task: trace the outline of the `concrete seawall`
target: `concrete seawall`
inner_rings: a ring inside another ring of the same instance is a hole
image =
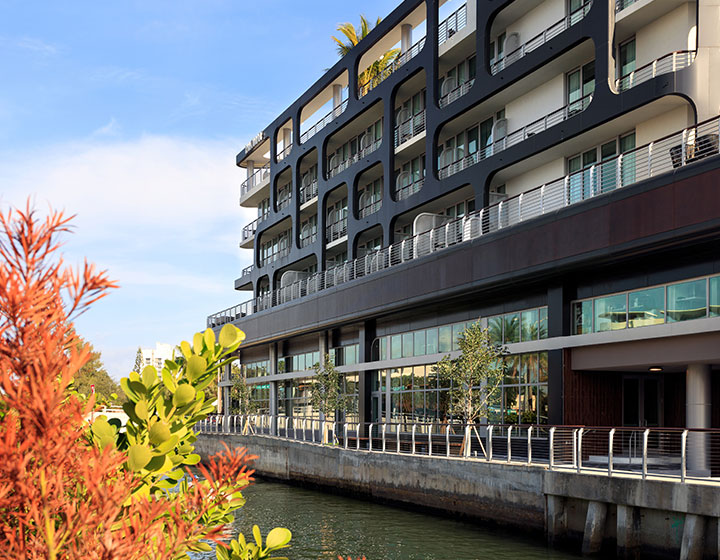
[[[414,505],[517,528],[546,537],[554,546],[569,546],[579,552],[626,558],[653,557],[690,559],[719,558],[720,485],[686,483],[621,476],[612,477],[546,469],[542,467],[464,459],[348,450],[342,448],[291,441],[265,436],[245,436],[234,434],[201,434],[196,444],[197,451],[204,458],[222,449],[222,441],[233,447],[244,446],[259,457],[254,464],[258,474],[303,485],[318,486],[402,504]]]

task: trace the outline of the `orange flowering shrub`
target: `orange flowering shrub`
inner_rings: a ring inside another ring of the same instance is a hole
[[[206,540],[218,542],[232,511],[244,504],[240,491],[252,480],[248,462],[253,459],[244,449],[226,450],[213,458],[207,466],[198,466],[201,476],[196,477],[188,470],[181,471],[180,492],[165,488],[157,481],[165,476],[162,467],[154,468],[161,445],[171,450],[175,472],[197,461],[192,453],[193,431],[176,423],[169,427],[183,434],[183,449],[171,449],[177,439],[167,438],[158,419],[150,419],[142,426],[128,424],[128,434],[118,432],[103,420],[90,430],[87,419],[95,406],[92,398],[84,402],[69,389],[74,375],[89,358],[89,348],[74,332],[73,320],[116,285],[87,263],[77,269],[66,266],[58,253],[58,236],[69,231],[69,219],[56,212],[40,220],[30,206],[0,214],[0,558],[33,559],[131,560],[149,558],[163,560],[185,558],[190,550],[209,550]],[[192,422],[210,410],[199,393]],[[185,367],[172,362],[175,385],[188,383],[181,377]],[[139,391],[132,374],[123,387]],[[214,369],[210,363],[198,376],[204,378]],[[232,335],[233,344],[236,348],[242,338]],[[143,372],[143,380],[151,379],[153,372]],[[136,443],[128,448],[128,437]],[[184,396],[192,390],[183,386]],[[130,403],[138,413],[138,403]]]

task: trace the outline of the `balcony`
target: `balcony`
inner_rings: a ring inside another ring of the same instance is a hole
[[[348,103],[348,99],[345,99],[339,106],[335,108],[317,122],[300,136],[300,144],[304,143],[342,114],[347,107]]]
[[[270,177],[270,165],[269,163],[264,166],[254,171],[246,180],[241,183],[240,192],[240,197],[241,201],[249,196],[252,191],[268,184]]]
[[[439,107],[443,108],[466,94],[470,90],[473,85],[475,80],[471,79],[461,84],[439,98]]]
[[[438,27],[438,46],[442,45],[456,33],[467,25],[467,4],[463,4],[463,5],[441,22]]]
[[[243,269],[241,273],[241,277],[249,276],[254,270],[254,264],[251,264]]]
[[[371,215],[379,211],[382,206],[382,200],[378,200],[364,206],[361,205],[358,211],[358,215],[361,219]]]
[[[317,179],[313,180],[313,181],[306,185],[301,186],[299,190],[299,200],[301,205],[309,202],[314,199],[318,196],[318,183]]]
[[[719,154],[720,116],[709,120],[542,185],[397,243],[330,269],[316,273],[286,288],[292,299],[297,299],[349,281],[441,251],[445,249],[515,225],[650,178],[669,173],[676,169]],[[288,301],[286,297],[281,300],[277,291],[209,316],[207,320],[208,327],[217,327],[236,320],[261,309],[266,309]]]
[[[616,80],[615,85],[618,92],[622,92],[662,74],[672,73],[688,67],[694,62],[696,55],[696,51],[675,51],[637,69],[623,76]]]
[[[276,161],[279,162],[286,158],[289,154],[293,147],[293,143],[290,143],[281,151],[277,154]]]
[[[329,244],[341,240],[347,236],[347,219],[345,218],[331,224],[326,227],[326,243]]]
[[[241,248],[250,248],[253,246],[254,240],[258,225],[267,216],[263,216],[258,218],[249,224],[243,227],[241,234],[241,238],[240,245]]]
[[[496,74],[552,39],[579,22],[587,15],[592,4],[592,0],[590,0],[577,9],[524,43],[511,51],[506,53],[504,57],[490,64],[491,74]]]
[[[360,98],[366,95],[399,68],[417,55],[422,49],[425,43],[425,37],[423,37],[405,52],[400,54],[395,60],[378,74],[363,84],[359,84],[359,96]]]
[[[426,128],[425,112],[424,110],[416,115],[408,117],[395,127],[394,136],[394,147],[397,148],[406,142],[424,132]]]
[[[334,157],[330,158],[328,175],[328,179],[333,177],[376,150],[382,145],[382,137],[381,139],[369,142],[365,147],[361,149],[355,154],[351,156],[347,159],[340,162],[335,165],[333,161]],[[364,138],[368,138],[368,142],[370,137],[366,135]]]
[[[313,231],[313,232],[306,236],[301,236],[299,241],[301,249],[302,248],[306,247],[314,243],[317,239],[317,231]]]
[[[290,248],[291,247],[288,246],[279,248],[276,252],[270,254],[263,259],[261,266],[265,266],[277,260],[290,254]]]
[[[396,201],[400,201],[405,199],[420,191],[424,184],[424,177],[415,181],[399,186],[396,184],[394,195]],[[403,175],[402,173],[398,177],[399,180]],[[403,173],[409,173],[408,171]],[[401,180],[400,183],[404,183]]]
[[[550,128],[585,110],[591,104],[593,95],[591,94],[575,101],[529,124],[486,146],[475,152],[454,161],[442,167],[438,172],[441,179],[451,176],[485,159],[521,142],[534,135]]]

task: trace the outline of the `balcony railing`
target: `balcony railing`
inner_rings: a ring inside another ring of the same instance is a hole
[[[374,141],[364,148],[360,149],[357,153],[342,161],[335,166],[330,168],[328,172],[328,178],[331,178],[343,171],[366,156],[378,149],[382,143],[382,137],[381,139]]]
[[[696,55],[696,51],[676,51],[651,62],[623,76],[616,80],[616,88],[618,92],[622,92],[651,79],[659,75],[675,72],[688,67],[694,62]]]
[[[479,210],[364,256],[313,275],[288,287],[282,299],[278,291],[271,292],[261,301],[256,299],[209,316],[207,326],[216,327],[262,308],[267,308],[286,302],[289,293],[295,299],[423,257],[445,249],[515,225],[652,177],[664,174],[709,157],[717,156],[720,133],[720,117],[709,120],[596,164]]]
[[[347,107],[348,103],[348,99],[345,99],[340,105],[332,110],[306,131],[300,135],[300,144],[304,143],[342,114]]]
[[[509,52],[505,53],[504,57],[490,63],[491,74],[496,74],[511,64],[519,60],[526,55],[543,45],[548,41],[557,36],[582,20],[587,14],[592,4],[592,0],[584,3],[581,7],[567,15],[563,18],[527,41],[517,48]]]
[[[329,225],[326,228],[326,243],[330,243],[346,236],[347,234],[347,219],[345,218]]]
[[[473,85],[475,80],[471,79],[461,84],[446,94],[439,98],[439,103],[440,109],[444,107],[463,96],[470,90]]]
[[[401,187],[396,187],[394,193],[396,202],[405,199],[420,191],[424,184],[424,177],[418,180],[408,184]]]
[[[252,264],[242,269],[241,276],[242,277],[248,276],[249,275],[253,272],[254,268],[254,264]]]
[[[286,193],[282,193],[278,201],[277,205],[278,211],[279,211],[290,205],[292,198],[292,192],[291,190]]]
[[[300,247],[303,248],[313,243],[317,240],[317,231],[315,231],[310,234],[304,237],[300,237]]]
[[[318,195],[318,182],[315,178],[310,184],[305,186],[301,186],[299,190],[299,199],[301,205],[317,197]]]
[[[425,131],[426,127],[425,111],[423,110],[422,112],[410,117],[395,127],[394,136],[394,146],[396,147]]]
[[[259,223],[265,218],[260,217],[255,220],[249,224],[243,227],[241,235],[241,243],[245,243],[255,236],[257,229]]]
[[[276,252],[269,255],[262,260],[262,267],[290,254],[290,246],[285,247],[279,248]]]
[[[453,35],[466,26],[467,22],[467,5],[464,4],[440,23],[438,27],[438,45],[441,45],[453,36]]]
[[[635,3],[638,0],[617,0],[615,6],[615,11],[616,13],[621,11],[626,8]]]
[[[293,147],[293,143],[290,143],[281,151],[277,154],[276,161],[279,162],[284,159],[288,156]]]
[[[381,199],[359,208],[358,213],[360,219],[364,218],[375,213],[381,209],[382,205],[382,199]]]
[[[396,70],[413,58],[421,51],[425,43],[425,36],[404,53],[400,54],[397,58],[377,75],[371,78],[363,84],[359,84],[359,97],[363,97],[388,77]]]
[[[439,178],[446,178],[467,168],[485,159],[521,142],[530,137],[566,120],[571,117],[583,111],[590,105],[593,96],[590,94],[571,103],[509,134],[504,138],[490,144],[449,164],[442,167],[439,171]]]
[[[258,185],[264,181],[269,180],[270,174],[270,165],[269,163],[258,169],[244,181],[241,184],[241,197],[245,195]]]

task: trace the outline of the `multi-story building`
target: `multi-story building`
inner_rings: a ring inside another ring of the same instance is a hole
[[[457,354],[457,337],[468,323],[480,320],[509,351],[503,385],[490,409],[490,422],[602,425],[720,427],[720,158],[718,154],[720,95],[720,4],[718,0],[406,0],[238,154],[236,164],[248,172],[240,190],[240,206],[258,208],[258,219],[244,229],[240,246],[254,250],[254,262],[235,282],[235,289],[249,292],[246,302],[210,316],[207,324],[215,329],[230,321],[248,335],[239,355],[260,409],[275,415],[314,415],[307,396],[313,363],[329,351],[344,376],[344,389],[354,403],[348,417],[364,421],[445,419],[448,388],[435,378],[432,367],[444,354]],[[382,53],[399,48],[395,62],[371,78],[367,72]],[[231,379],[223,380],[227,409]]]
[[[143,364],[145,366],[151,365],[155,367],[160,371],[164,365],[165,360],[171,360],[173,357],[174,346],[170,344],[156,342],[155,348],[140,348]]]

